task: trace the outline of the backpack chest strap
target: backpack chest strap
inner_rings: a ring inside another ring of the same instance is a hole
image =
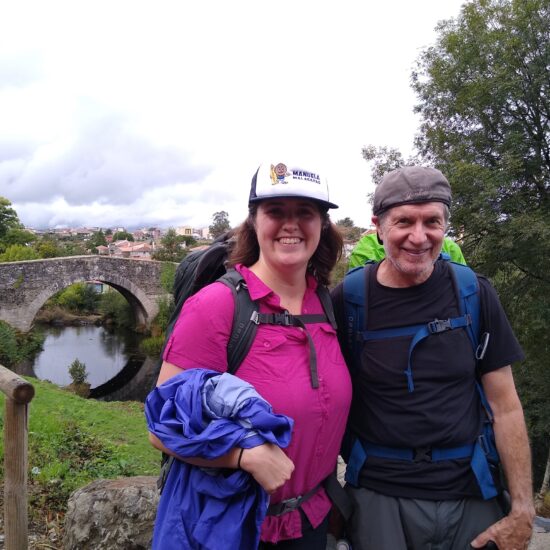
[[[313,389],[317,389],[319,385],[316,351],[312,338],[306,326],[307,323],[318,323],[329,322],[326,314],[315,314],[293,315],[286,311],[282,313],[261,313],[254,311],[251,317],[251,321],[256,324],[269,324],[283,326],[291,326],[301,328],[307,337],[309,350],[309,362],[311,385]]]
[[[398,327],[386,329],[360,331],[357,336],[364,341],[394,338],[404,336],[413,336],[408,351],[407,369],[404,371],[407,377],[408,390],[413,393],[414,387],[411,362],[413,350],[418,343],[430,335],[467,327],[472,323],[471,317],[468,313],[459,317],[451,318],[444,320],[436,319],[425,324],[412,325],[404,327]]]

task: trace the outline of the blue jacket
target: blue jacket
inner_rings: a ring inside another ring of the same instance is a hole
[[[236,446],[249,448],[268,442],[285,448],[290,442],[293,420],[285,416],[274,414],[269,404],[246,382],[230,374],[198,368],[184,371],[153,390],[146,399],[145,412],[149,431],[158,437],[165,446],[179,456],[212,459],[222,456]],[[172,464],[158,507],[153,539],[153,550],[182,549],[205,550],[225,548],[254,549],[258,546],[261,526],[267,510],[268,496],[252,477],[244,471],[231,469],[201,468],[176,460]]]

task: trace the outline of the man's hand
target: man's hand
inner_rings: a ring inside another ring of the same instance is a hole
[[[491,526],[486,530],[475,538],[471,543],[472,548],[483,548],[490,541],[494,541],[499,550],[527,550],[529,542],[531,538],[534,513],[534,509],[530,509],[519,513],[512,511],[510,514]]]
[[[284,483],[290,479],[294,468],[294,464],[278,446],[267,443],[248,449],[244,449],[240,463],[241,469],[249,472],[268,494],[271,494],[281,487]]]

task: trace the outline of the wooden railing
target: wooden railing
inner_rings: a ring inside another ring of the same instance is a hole
[[[28,546],[27,478],[28,446],[28,405],[34,396],[34,386],[0,364],[0,389],[5,395],[4,441],[4,518],[5,550],[26,550]]]

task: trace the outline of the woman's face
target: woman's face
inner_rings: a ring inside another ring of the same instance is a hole
[[[305,270],[310,259],[316,251],[320,238],[322,223],[321,213],[314,202],[306,199],[296,198],[278,198],[264,200],[259,204],[255,221],[255,228],[260,250],[260,260],[266,263],[275,269],[281,269],[286,271],[290,269]]]

